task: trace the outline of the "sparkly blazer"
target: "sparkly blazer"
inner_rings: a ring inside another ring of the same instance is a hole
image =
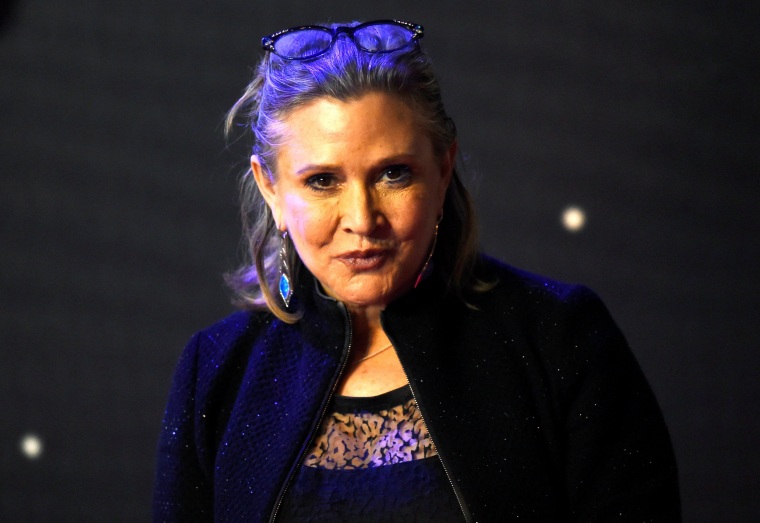
[[[473,308],[445,291],[445,284],[434,274],[385,309],[381,320],[406,372],[416,400],[462,509],[462,521],[609,521],[680,521],[680,506],[676,466],[669,436],[656,400],[623,337],[599,299],[587,288],[562,284],[483,258],[478,264],[479,277],[498,282],[494,289],[476,297]],[[323,416],[350,351],[351,322],[343,305],[320,294],[310,274],[304,275],[293,297],[305,315],[294,325],[285,324],[267,312],[238,312],[194,336],[182,355],[174,377],[160,437],[153,508],[155,521],[265,521],[275,519],[281,500]]]

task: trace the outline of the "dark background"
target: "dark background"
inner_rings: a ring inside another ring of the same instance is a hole
[[[425,24],[425,46],[437,65],[449,111],[456,120],[482,219],[482,243],[489,252],[513,264],[560,279],[587,283],[601,294],[627,336],[660,401],[679,460],[685,521],[757,521],[760,517],[758,486],[760,299],[758,181],[760,8],[758,2],[628,1],[484,2],[326,1],[24,0],[4,7],[0,43],[0,521],[135,521],[148,520],[155,444],[173,365],[190,334],[231,311],[220,275],[235,266],[239,253],[235,185],[249,153],[245,144],[224,142],[221,118],[248,81],[262,35],[303,22],[396,17]],[[582,231],[571,234],[560,225],[560,213],[570,203],[584,208],[589,221]],[[19,449],[21,439],[33,433],[44,443],[40,457],[29,460]]]

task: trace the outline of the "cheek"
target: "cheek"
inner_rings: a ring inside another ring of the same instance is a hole
[[[300,248],[317,245],[322,245],[329,242],[331,237],[330,230],[330,224],[332,223],[333,213],[330,206],[322,205],[307,201],[297,196],[290,194],[283,197],[283,204],[285,211],[285,224],[292,236],[295,236],[294,241],[301,244]]]
[[[435,199],[424,195],[417,195],[414,199],[403,201],[403,204],[398,206],[395,211],[395,219],[391,219],[394,224],[394,229],[399,237],[415,240],[424,239],[433,234],[435,223],[437,216],[437,207]]]

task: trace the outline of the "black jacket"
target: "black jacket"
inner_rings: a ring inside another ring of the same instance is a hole
[[[383,327],[396,348],[418,404],[468,521],[609,521],[676,521],[681,519],[676,467],[669,437],[657,403],[626,342],[599,299],[585,287],[564,285],[485,259],[477,269],[483,278],[499,283],[467,304],[449,294],[435,274],[391,305],[382,314]],[[240,312],[195,335],[180,359],[170,395],[160,441],[154,504],[155,521],[265,521],[271,518],[322,417],[349,352],[351,323],[343,305],[320,295],[309,275],[295,292],[305,316],[290,326],[263,312]]]

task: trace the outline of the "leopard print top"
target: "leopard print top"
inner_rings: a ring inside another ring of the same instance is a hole
[[[409,388],[406,386],[382,395],[368,398],[335,396],[331,405],[331,413],[324,418],[314,442],[283,498],[277,521],[307,523],[335,523],[358,520],[363,523],[432,522],[439,523],[462,522],[462,514],[456,497]]]
[[[303,463],[310,467],[347,470],[369,468],[406,462],[437,456],[437,453],[409,387],[405,386],[373,398],[355,398],[334,396],[333,412],[325,417],[312,446]]]

